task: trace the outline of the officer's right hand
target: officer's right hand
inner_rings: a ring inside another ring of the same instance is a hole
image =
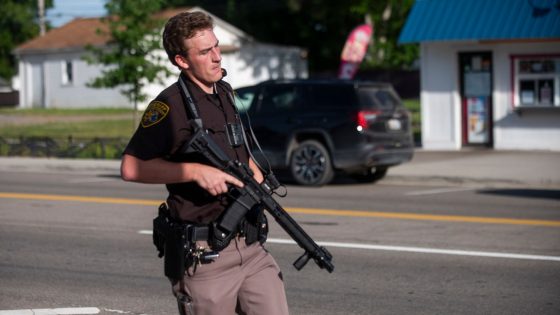
[[[192,178],[199,186],[208,191],[211,195],[216,196],[227,192],[228,188],[227,184],[231,184],[235,185],[239,187],[243,187],[243,183],[236,178],[214,167],[209,166],[202,164],[197,163],[195,167],[192,168]]]

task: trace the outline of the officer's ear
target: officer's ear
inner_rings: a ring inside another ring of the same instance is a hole
[[[188,69],[189,67],[189,63],[185,56],[180,55],[176,54],[174,59],[177,65],[182,69]]]

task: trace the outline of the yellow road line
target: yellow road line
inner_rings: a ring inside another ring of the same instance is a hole
[[[397,219],[434,221],[461,222],[497,224],[524,225],[556,227],[560,227],[560,221],[556,220],[540,220],[526,219],[504,218],[465,216],[445,215],[438,215],[407,213],[383,212],[368,211],[346,210],[318,209],[302,208],[286,207],[286,211],[292,213],[350,217],[367,217]],[[0,198],[40,200],[59,201],[72,201],[98,203],[121,204],[155,206],[161,204],[162,200],[138,199],[98,197],[59,195],[16,193],[4,193],[0,192]]]
[[[37,200],[60,201],[74,201],[81,202],[100,203],[119,204],[142,205],[150,205],[148,206],[156,205],[156,206],[162,203],[162,200],[133,199],[119,198],[97,197],[80,196],[60,195],[35,194],[19,193],[0,193],[0,198],[23,199]]]
[[[483,217],[466,216],[444,215],[417,214],[413,213],[378,212],[370,211],[339,210],[321,209],[293,208],[289,208],[289,212],[296,213],[336,216],[363,217],[372,217],[397,219],[420,220],[437,221],[460,222],[499,224],[530,225],[560,227],[560,221],[550,220],[541,220],[523,219],[505,218]]]

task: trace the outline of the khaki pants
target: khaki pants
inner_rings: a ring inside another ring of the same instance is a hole
[[[219,258],[211,263],[198,265],[196,269],[191,267],[182,280],[173,282],[172,290],[175,296],[183,294],[191,297],[193,302],[194,315],[223,315],[236,314],[236,310],[248,315],[288,315],[288,308],[282,276],[279,268],[273,258],[262,246],[259,241],[247,247],[244,238],[234,238],[228,246],[220,252]]]

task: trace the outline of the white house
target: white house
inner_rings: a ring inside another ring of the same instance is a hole
[[[456,150],[466,147],[486,147],[503,150],[549,150],[560,151],[560,6],[553,0],[532,1],[522,0],[458,0],[450,1],[428,0],[417,0],[400,35],[400,43],[420,43],[421,69],[422,147],[426,149],[441,150]]]
[[[19,108],[77,108],[100,107],[132,107],[131,103],[120,93],[119,89],[97,89],[88,87],[87,83],[101,74],[102,65],[89,65],[82,57],[87,53],[85,45],[103,46],[108,43],[109,37],[96,33],[96,29],[107,29],[99,18],[84,18],[74,20],[65,25],[47,32],[44,36],[35,38],[21,45],[14,51],[19,60],[20,97]],[[228,72],[226,79],[234,88],[251,85],[268,79],[285,78],[304,78],[308,76],[306,53],[302,48],[259,43],[241,30],[198,7],[187,9],[173,9],[160,12],[158,16],[168,18],[182,11],[202,11],[211,15],[215,23],[215,32],[219,40],[222,53],[222,65]],[[175,74],[165,79],[165,85],[152,84],[147,87],[145,92],[149,95],[147,102],[138,105],[140,109],[144,109],[152,98],[166,86],[177,80],[178,70],[168,62],[169,69]],[[158,52],[167,60],[166,53],[162,50]]]

